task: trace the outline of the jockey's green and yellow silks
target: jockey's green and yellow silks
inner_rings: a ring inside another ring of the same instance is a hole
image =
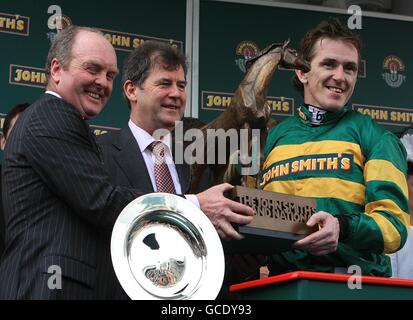
[[[322,257],[316,257],[299,250],[293,250],[272,256],[270,269],[287,271],[299,269],[321,271],[333,271],[335,267],[347,267],[351,265],[359,265],[365,275],[391,275],[390,261],[385,254],[399,250],[405,244],[410,223],[407,185],[406,180],[406,154],[403,146],[395,135],[379,126],[369,117],[344,107],[339,111],[324,114],[321,122],[313,126],[309,121],[311,115],[307,106],[300,106],[299,115],[285,120],[270,131],[265,148],[265,162],[259,184],[264,190],[315,198],[318,211],[325,211],[334,215],[345,214],[349,219],[349,237],[340,243],[336,252]]]

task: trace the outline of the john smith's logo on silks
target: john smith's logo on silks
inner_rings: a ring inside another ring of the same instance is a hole
[[[405,71],[405,65],[402,60],[398,57],[393,55],[390,55],[385,58],[383,62],[383,68],[384,70],[388,70],[389,71],[382,74],[383,78],[386,82],[387,84],[393,88],[397,88],[401,86],[406,79],[406,76],[401,74],[401,73]]]
[[[238,56],[235,62],[242,72],[245,73],[246,69],[245,65],[247,60],[252,57],[256,55],[259,51],[258,47],[254,42],[250,41],[241,41],[243,42],[239,43],[236,49],[236,55]]]
[[[264,170],[260,179],[260,188],[271,182],[277,180],[287,180],[291,177],[295,177],[295,179],[302,178],[312,178],[315,172],[317,176],[330,176],[332,172],[351,173],[354,166],[354,155],[349,153],[334,153],[332,154],[326,154],[308,155],[296,157],[272,163],[270,167]]]

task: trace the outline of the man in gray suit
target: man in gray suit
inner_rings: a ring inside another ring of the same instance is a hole
[[[113,80],[118,72],[116,55],[112,46],[98,30],[88,28],[70,27],[59,32],[50,49],[47,61],[48,82],[46,93],[27,110],[23,113],[13,129],[5,148],[2,181],[6,223],[6,250],[0,265],[0,299],[105,299],[121,297],[110,259],[110,233],[120,211],[132,200],[147,192],[140,190],[117,186],[111,183],[102,164],[103,160],[93,135],[86,121],[99,114],[112,93]],[[237,207],[242,214],[253,215],[249,207]],[[239,215],[231,211],[243,223],[250,221],[251,217]],[[204,201],[201,195],[198,202]],[[212,208],[209,214],[214,217]]]

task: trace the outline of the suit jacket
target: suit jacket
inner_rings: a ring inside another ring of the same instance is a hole
[[[154,191],[144,160],[138,145],[129,127],[127,126],[119,131],[98,136],[97,141],[101,148],[104,159],[104,163],[110,177],[111,182],[118,185],[139,189],[149,193]],[[231,274],[233,274],[233,267],[231,263],[232,259],[226,258],[226,272],[224,284],[217,299],[239,299],[238,295],[230,294],[226,285],[241,281]],[[182,192],[185,193],[189,190],[190,184],[190,166],[186,164],[176,164],[177,173],[181,184]],[[206,169],[198,187],[199,192],[204,190],[211,186],[213,180],[212,171]],[[175,143],[184,143],[173,139],[172,149]]]
[[[154,191],[146,165],[138,145],[129,127],[127,126],[119,131],[98,136],[97,141],[101,148],[104,159],[104,163],[110,178],[111,182],[115,184],[132,188],[137,188],[149,193]],[[190,166],[186,164],[176,164],[176,168],[182,191],[184,193],[190,188]],[[174,143],[172,143],[172,150],[174,147]]]
[[[48,94],[45,94],[21,115],[9,138],[4,155],[2,185],[6,224],[6,248],[0,264],[0,299],[97,299],[116,298],[118,283],[115,277],[110,256],[110,237],[112,228],[120,211],[131,201],[138,196],[143,195],[142,191],[128,189],[111,184],[102,163],[102,159],[94,137],[88,125],[74,107],[63,100]]]

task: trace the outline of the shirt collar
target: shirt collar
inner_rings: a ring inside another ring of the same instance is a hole
[[[129,120],[128,125],[134,137],[138,144],[141,151],[142,152],[144,152],[151,143],[155,141],[155,139],[146,131],[138,126],[130,119]],[[165,136],[159,141],[162,141],[167,147],[167,151],[170,155],[171,154],[170,149],[171,151],[171,134],[169,134]]]
[[[306,123],[316,126],[325,124],[336,121],[342,117],[349,109],[348,106],[345,106],[340,109],[336,111],[328,111],[321,109],[321,108],[306,104],[302,104],[298,109],[298,114],[301,119]],[[316,115],[316,114],[320,115],[318,121]]]
[[[49,94],[61,99],[63,99],[62,96],[61,96],[57,93],[53,91],[49,90],[45,91],[46,94]]]

